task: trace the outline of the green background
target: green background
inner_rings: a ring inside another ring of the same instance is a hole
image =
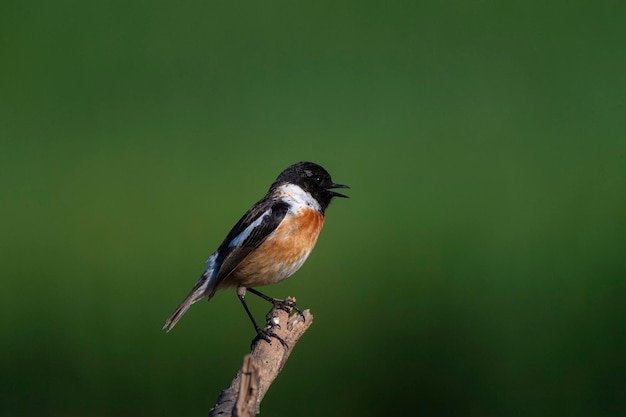
[[[0,415],[5,416],[205,416],[221,390],[228,385],[247,350],[254,332],[233,292],[219,292],[211,303],[197,303],[169,335],[160,330],[165,319],[198,278],[205,261],[243,212],[262,195],[283,168],[302,159],[318,162],[328,169],[336,182],[349,184],[351,199],[332,202],[317,248],[304,267],[287,282],[264,290],[277,298],[292,295],[315,315],[315,323],[299,344],[262,405],[263,415],[336,416],[426,415],[435,416],[626,416],[626,3],[619,1],[268,2],[28,1],[4,0],[0,5],[0,277]],[[254,313],[262,317],[268,306],[251,298]]]

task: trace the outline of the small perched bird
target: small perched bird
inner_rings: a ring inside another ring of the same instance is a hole
[[[210,300],[218,289],[236,288],[238,296],[254,326],[258,337],[268,340],[274,334],[259,327],[247,306],[245,295],[247,290],[280,307],[287,307],[289,302],[269,297],[252,288],[281,282],[293,274],[302,266],[314,247],[323,224],[325,211],[333,197],[349,197],[331,189],[350,187],[334,183],[329,174],[323,167],[311,162],[299,162],[286,168],[273,183],[264,197],[249,209],[228,234],[220,246],[208,259],[206,268],[188,295],[166,321],[163,329],[169,332],[192,305],[204,297]]]

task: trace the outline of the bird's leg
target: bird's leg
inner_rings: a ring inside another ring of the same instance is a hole
[[[288,347],[287,343],[280,337],[273,332],[271,326],[264,329],[259,326],[253,316],[245,300],[246,287],[238,287],[237,292],[238,297],[241,302],[257,333],[257,336],[252,340],[251,345],[251,349],[253,349],[257,342],[262,339],[271,344],[271,337],[276,338],[285,348],[289,348]]]
[[[303,311],[299,309],[296,305],[295,301],[289,300],[282,300],[270,297],[264,294],[253,288],[248,287],[247,290],[261,298],[273,304],[274,308],[277,308],[287,312],[287,313],[291,313],[291,310],[295,310],[305,321],[305,317]],[[266,317],[268,320],[270,319],[271,311]]]

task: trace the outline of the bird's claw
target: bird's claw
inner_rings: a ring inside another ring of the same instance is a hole
[[[273,326],[265,329],[257,329],[257,336],[252,340],[251,345],[251,350],[255,350],[254,349],[259,341],[263,340],[269,344],[271,344],[271,338],[275,338],[282,344],[285,349],[287,349],[290,347],[288,345],[282,338],[272,331]]]
[[[266,320],[269,321],[272,319],[272,310],[277,309],[284,311],[290,314],[295,311],[302,317],[303,321],[307,321],[303,311],[297,307],[296,302],[291,299],[282,300],[278,299],[274,299],[272,302],[274,308],[266,315]]]

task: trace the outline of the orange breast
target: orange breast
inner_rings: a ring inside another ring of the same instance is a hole
[[[306,208],[301,210],[296,214],[288,214],[280,225],[257,250],[250,254],[228,279],[230,285],[241,285],[250,287],[267,285],[280,282],[293,274],[300,268],[311,252],[316,242],[324,222],[324,216],[315,210]]]

